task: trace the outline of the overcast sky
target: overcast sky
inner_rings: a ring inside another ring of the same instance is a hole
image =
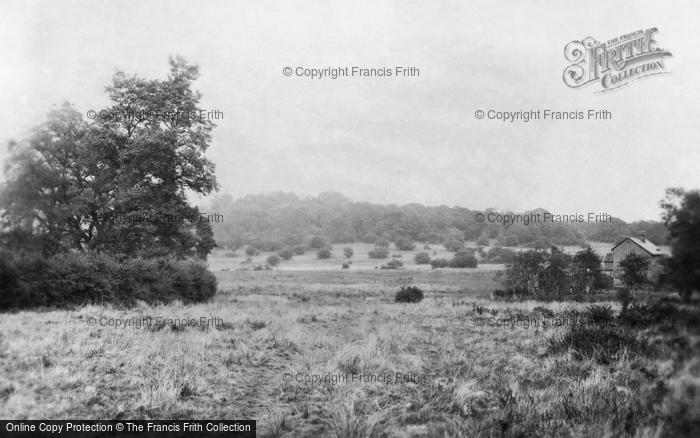
[[[543,207],[560,214],[603,212],[628,220],[660,218],[658,203],[668,186],[700,187],[700,95],[698,83],[700,68],[700,2],[520,1],[275,1],[137,1],[3,1],[0,11],[0,82],[0,140],[20,139],[52,109],[67,99],[82,113],[106,106],[104,89],[117,69],[151,78],[166,78],[168,55],[179,54],[200,66],[201,76],[195,87],[203,93],[202,108],[222,111],[208,156],[216,163],[221,190],[234,196],[284,190],[307,196],[334,189],[357,201],[403,204],[407,203],[521,210]],[[674,53],[666,62],[670,73],[641,80],[615,92],[595,94],[590,88],[570,89],[563,84],[564,47],[568,42],[590,36],[602,41],[649,27],[658,27],[657,45]],[[401,66],[419,67],[420,77],[312,79],[283,76],[283,68],[340,66],[389,67]],[[473,117],[476,109],[507,111],[549,109],[560,111],[607,109],[613,120],[539,121],[512,124]]]

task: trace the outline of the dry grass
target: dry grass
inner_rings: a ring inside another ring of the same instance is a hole
[[[568,350],[548,354],[550,340],[565,333],[566,328],[476,326],[474,318],[541,315],[543,307],[558,316],[572,310],[584,311],[586,303],[493,302],[487,297],[496,286],[488,272],[339,272],[229,272],[218,272],[221,291],[210,304],[155,306],[140,305],[132,309],[90,306],[70,311],[4,313],[0,324],[0,417],[22,419],[75,418],[257,418],[262,437],[314,436],[356,437],[373,436],[693,436],[700,422],[700,356],[697,329],[684,326],[638,334],[662,343],[664,354],[655,356],[622,351],[605,365]],[[99,325],[99,318],[141,318],[147,316],[196,320],[196,324],[118,328]],[[426,292],[425,300],[416,304],[394,304],[394,293],[404,284],[416,284]],[[217,327],[200,322],[200,317],[221,318]],[[378,376],[391,376],[392,381],[378,381]],[[609,303],[616,315],[620,306]]]

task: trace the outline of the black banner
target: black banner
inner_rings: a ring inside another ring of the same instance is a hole
[[[49,436],[56,437],[118,437],[122,436],[139,437],[159,437],[163,438],[196,436],[215,437],[224,436],[242,438],[256,438],[256,420],[250,420],[0,420],[0,436],[9,437]]]

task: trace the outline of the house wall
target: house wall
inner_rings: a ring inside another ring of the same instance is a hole
[[[616,272],[619,267],[619,263],[627,257],[630,253],[634,253],[649,258],[653,258],[650,254],[636,244],[629,240],[625,240],[625,241],[616,247],[613,251],[613,268]]]

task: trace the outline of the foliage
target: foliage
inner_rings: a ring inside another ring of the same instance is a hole
[[[383,237],[376,239],[375,245],[376,247],[387,248],[388,248],[390,244],[389,240]]]
[[[245,249],[245,251],[246,255],[250,256],[254,256],[259,254],[259,253],[258,249],[251,245],[248,245]]]
[[[664,221],[669,231],[671,250],[671,256],[668,262],[668,277],[673,285],[677,287],[682,297],[686,300],[690,299],[693,290],[700,290],[700,234],[700,191],[696,190],[687,192],[680,189],[668,189],[666,199],[660,204],[664,210]]]
[[[416,246],[412,239],[404,237],[400,237],[394,243],[397,249],[403,251],[411,251],[415,250]]]
[[[623,282],[627,287],[632,289],[643,284],[648,280],[646,276],[650,263],[650,258],[634,253],[629,253],[619,264],[619,266],[622,271],[621,278]]]
[[[250,195],[235,199],[231,196],[224,194],[213,197],[207,210],[221,213],[227,219],[223,222],[212,223],[218,243],[239,248],[254,239],[272,239],[289,246],[305,241],[307,236],[323,236],[331,243],[347,243],[360,241],[374,244],[382,236],[395,240],[402,237],[418,242],[433,244],[456,241],[461,242],[480,239],[478,244],[486,247],[485,237],[504,244],[505,235],[514,236],[508,243],[546,248],[552,245],[582,245],[585,239],[596,241],[615,242],[620,235],[628,235],[638,229],[646,231],[650,239],[657,244],[664,244],[666,237],[666,229],[663,223],[651,221],[628,224],[618,219],[611,222],[587,223],[562,223],[540,222],[527,225],[519,223],[506,227],[499,223],[474,221],[475,210],[457,207],[428,207],[418,204],[411,204],[403,206],[371,204],[364,202],[354,202],[341,194],[324,192],[315,197],[302,198],[292,193],[275,193],[263,195]]]
[[[518,246],[519,242],[518,236],[512,235],[508,235],[504,237],[503,241],[503,245],[509,247],[513,247]]]
[[[350,247],[345,247],[343,251],[345,257],[349,259],[350,257],[351,259],[354,254],[354,250]]]
[[[397,269],[403,267],[403,264],[400,260],[392,259],[385,265],[381,267],[384,269]]]
[[[419,252],[414,256],[414,260],[416,264],[429,264],[431,260],[430,254],[427,252]]]
[[[96,303],[108,303],[131,306],[140,301],[151,303],[165,303],[175,300],[186,302],[201,302],[210,298],[216,293],[216,280],[203,263],[192,260],[181,261],[171,258],[127,258],[120,260],[108,255],[89,252],[81,254],[63,254],[46,258],[36,254],[14,255],[4,251],[0,256],[0,275],[4,286],[0,294],[0,310],[24,308],[40,306],[63,307]]]
[[[298,244],[293,247],[293,250],[294,254],[299,255],[301,255],[305,254],[306,248],[303,244]]]
[[[477,268],[477,260],[473,253],[469,251],[458,251],[449,262],[449,267],[456,268]]]
[[[179,58],[170,59],[170,72],[167,80],[149,80],[117,71],[107,91],[112,104],[90,123],[68,104],[50,113],[46,122],[34,129],[26,141],[11,143],[6,170],[7,178],[0,194],[3,227],[10,247],[21,245],[22,240],[12,239],[14,232],[28,234],[42,241],[41,252],[47,255],[73,250],[84,251],[94,250],[140,257],[158,257],[168,253],[180,258],[191,256],[206,257],[215,244],[210,224],[187,200],[186,193],[206,195],[217,189],[213,164],[204,155],[210,143],[213,124],[204,118],[189,116],[199,113],[200,94],[190,89],[199,69]]]
[[[279,257],[284,260],[290,260],[294,255],[294,253],[292,249],[288,247],[286,247],[279,251],[278,254]]]
[[[271,255],[266,258],[266,263],[270,266],[277,266],[280,262],[280,258],[278,255],[274,254]]]
[[[401,289],[396,293],[395,298],[395,302],[399,302],[416,303],[422,301],[424,297],[423,291],[419,288],[415,286],[407,286],[399,288]]]
[[[514,294],[526,293],[527,295],[544,298],[549,297],[560,297],[570,294],[577,295],[585,291],[592,292],[601,288],[604,282],[599,279],[601,262],[599,257],[589,248],[584,248],[572,257],[556,247],[552,247],[549,251],[537,250],[530,250],[516,254],[513,260],[507,264],[503,277],[503,285]]]
[[[449,261],[446,259],[442,258],[438,258],[431,261],[430,260],[430,264],[433,269],[440,268],[445,268],[449,266]]]
[[[443,245],[445,249],[451,252],[456,252],[461,250],[464,249],[464,243],[458,240],[454,239],[451,239],[444,242]]]
[[[309,239],[308,244],[309,248],[314,249],[322,249],[328,246],[328,241],[325,237],[319,236],[313,236]]]
[[[498,246],[489,249],[487,253],[486,260],[484,263],[511,263],[515,260],[517,256],[516,252],[510,249],[503,247],[498,247]]]
[[[389,254],[388,248],[384,247],[376,247],[374,248],[368,252],[368,256],[371,258],[376,259],[380,259],[387,258]]]
[[[614,321],[615,313],[612,308],[608,305],[599,305],[595,304],[587,307],[584,312],[585,317],[588,322],[602,325],[609,324]]]
[[[323,248],[317,251],[317,258],[320,259],[330,259],[332,256],[332,254],[329,248]]]

